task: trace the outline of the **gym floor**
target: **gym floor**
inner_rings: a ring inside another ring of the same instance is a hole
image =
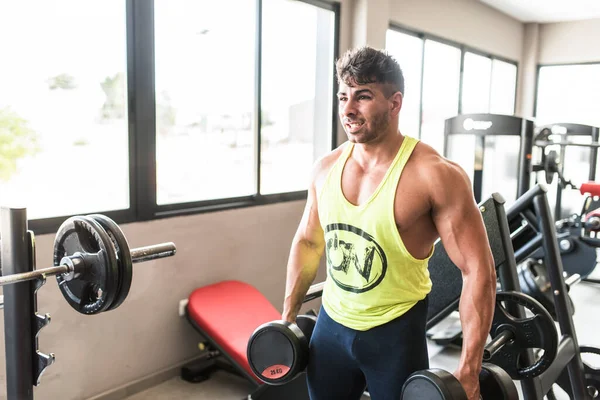
[[[152,388],[127,398],[127,400],[164,400],[168,399],[187,400],[207,399],[216,400],[239,400],[246,399],[252,388],[244,379],[232,375],[226,372],[218,371],[209,380],[198,384],[191,384],[178,378],[173,378]],[[600,330],[600,315],[597,311],[597,300],[600,295],[600,286],[586,283],[581,283],[571,288],[570,292],[576,309],[574,317],[574,321],[580,345],[591,345],[600,347],[600,340],[598,334]],[[430,342],[429,350],[431,367],[441,368],[451,371],[458,365],[460,350],[452,347],[442,347]],[[558,400],[569,400],[568,396],[559,388],[554,391]],[[600,367],[600,360],[584,357],[585,361],[596,368]],[[600,267],[590,277],[600,279]],[[520,392],[520,386],[517,382],[517,388]],[[369,399],[365,394],[362,399]]]

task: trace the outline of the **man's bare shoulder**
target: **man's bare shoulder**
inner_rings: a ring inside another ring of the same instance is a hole
[[[315,162],[313,166],[312,177],[312,182],[318,185],[324,180],[335,163],[339,158],[343,152],[345,148],[349,145],[349,142],[345,142],[339,146],[335,149],[329,152],[321,157]]]
[[[414,174],[420,181],[429,183],[428,186],[435,189],[441,189],[464,188],[465,184],[470,184],[468,176],[460,165],[442,156],[434,149],[426,143],[419,142],[413,151],[412,164]]]

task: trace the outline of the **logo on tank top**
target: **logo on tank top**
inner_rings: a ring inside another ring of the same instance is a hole
[[[327,269],[330,276],[337,286],[346,291],[357,293],[367,292],[379,285],[385,276],[387,269],[387,261],[386,256],[382,248],[371,235],[356,227],[346,224],[336,223],[327,225],[325,232]]]

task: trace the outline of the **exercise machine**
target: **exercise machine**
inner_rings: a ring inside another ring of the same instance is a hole
[[[534,124],[533,120],[508,115],[494,114],[461,114],[445,120],[444,145],[444,156],[462,166],[472,180],[474,196],[478,203],[495,192],[501,193],[509,205],[518,197],[522,196],[532,185],[532,165],[531,161],[534,135]]]
[[[536,127],[536,134],[534,138],[534,145],[536,149],[533,156],[538,166],[535,171],[544,171],[547,184],[551,185],[556,174],[559,179],[556,189],[554,216],[556,220],[568,217],[570,213],[564,214],[563,205],[563,190],[568,186],[576,188],[572,183],[564,178],[568,150],[583,149],[589,148],[587,181],[593,182],[596,178],[600,128],[588,125],[569,123],[554,123]],[[578,154],[579,158],[585,157],[585,154]]]

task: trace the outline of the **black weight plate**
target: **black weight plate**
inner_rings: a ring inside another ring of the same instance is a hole
[[[103,227],[112,241],[116,251],[116,257],[118,265],[118,290],[114,302],[109,306],[108,310],[114,310],[124,302],[128,295],[131,286],[133,275],[133,264],[128,243],[123,233],[117,224],[111,219],[103,215],[98,214],[94,214],[90,216]]]
[[[250,367],[257,377],[267,384],[276,385],[287,383],[306,368],[308,357],[308,342],[302,331],[297,325],[284,321],[272,321],[259,326],[250,337],[247,349],[247,355]]]
[[[547,309],[553,318],[556,319],[556,315],[553,295],[550,281],[549,280],[545,266],[539,263],[539,260],[529,259],[519,266],[519,281],[522,292],[532,297],[541,303],[543,307]]]
[[[85,261],[85,267],[80,276],[67,282],[61,274],[56,276],[60,290],[67,301],[75,310],[83,314],[96,314],[104,311],[111,305],[115,298],[118,286],[118,266],[113,245],[111,240],[104,229],[91,218],[80,216],[68,218],[59,228],[54,241],[54,265],[58,267],[62,258],[77,253],[81,253]]]
[[[519,380],[539,376],[549,367],[556,356],[558,344],[558,334],[552,318],[548,311],[535,299],[522,293],[510,291],[496,293],[496,307],[492,323],[491,334],[493,338],[505,330],[513,331],[513,339],[504,345],[488,362],[497,365],[504,370],[514,379]],[[531,365],[523,367],[519,355],[532,348],[544,349],[543,355]],[[530,311],[533,315],[532,317],[518,318],[512,315],[502,306],[501,301],[510,304],[519,305]]]
[[[468,400],[463,387],[455,376],[444,370],[440,369],[428,369],[426,370],[418,371],[410,375],[404,384],[402,389],[401,400],[416,400],[420,399],[435,400]]]
[[[519,400],[518,392],[513,380],[506,372],[496,365],[487,363],[483,363],[479,377],[480,389],[480,394],[483,399],[488,400]]]
[[[317,317],[312,315],[298,315],[296,319],[296,324],[302,331],[308,343],[309,343],[312,336],[313,331],[317,321]]]

